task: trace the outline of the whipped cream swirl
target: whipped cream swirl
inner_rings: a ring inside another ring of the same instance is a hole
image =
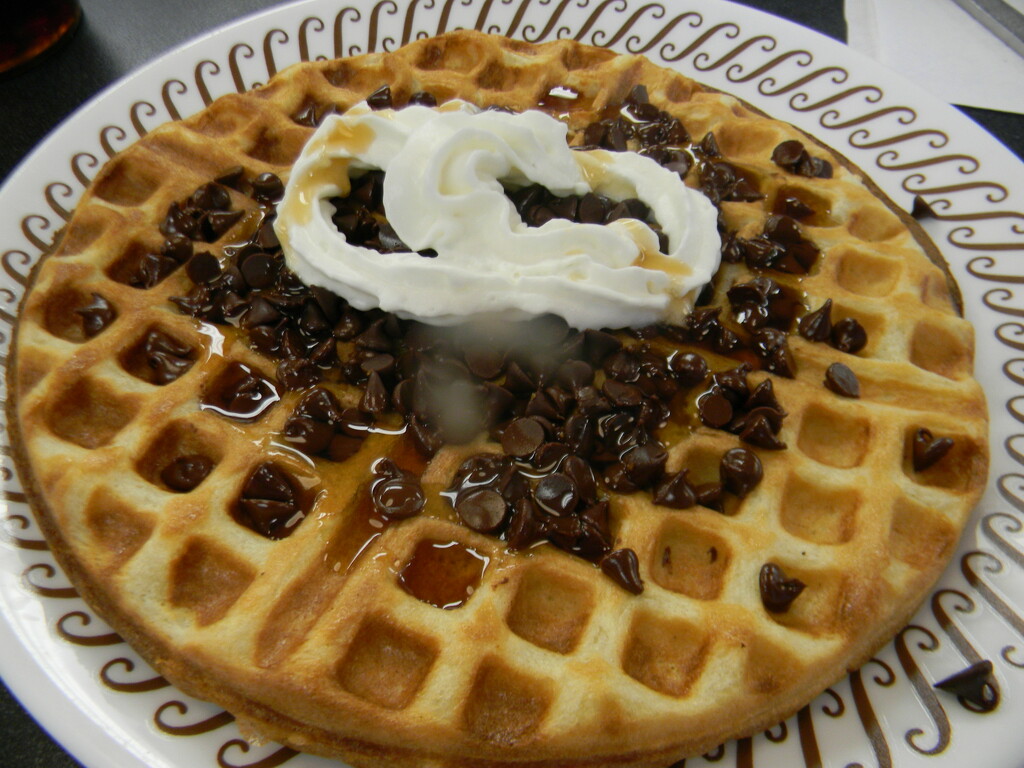
[[[371,111],[365,103],[327,119],[308,142],[291,173],[274,225],[290,267],[305,283],[328,288],[361,310],[379,307],[400,317],[445,326],[486,314],[514,321],[553,312],[576,328],[640,326],[664,320],[679,320],[690,310],[697,292],[711,279],[720,262],[717,210],[703,194],[685,186],[677,175],[648,158],[630,152],[576,151],[566,146],[567,125],[541,112],[482,111],[466,102],[453,101],[436,108],[413,106],[400,110]],[[659,253],[657,234],[641,220],[623,218],[601,226],[554,218],[537,228],[525,225],[504,190],[539,183],[558,196],[598,193],[616,200],[637,197],[648,205],[668,238],[668,253]],[[349,194],[350,179],[370,169],[384,169],[383,205],[392,228],[413,252],[384,253],[348,243],[330,219],[335,210],[329,199]],[[436,258],[425,258],[415,251],[436,250]]]

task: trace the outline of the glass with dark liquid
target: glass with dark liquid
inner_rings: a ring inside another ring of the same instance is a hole
[[[81,17],[81,9],[78,0],[0,0],[0,75],[35,58],[69,35],[76,27]]]

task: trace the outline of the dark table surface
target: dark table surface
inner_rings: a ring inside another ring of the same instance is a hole
[[[85,15],[78,30],[65,46],[35,65],[0,80],[0,178],[5,179],[24,156],[64,118],[101,89],[177,45],[212,28],[255,11],[282,4],[276,0],[81,0]],[[71,768],[78,765],[36,725],[4,687],[0,685],[0,763],[21,768]],[[779,15],[842,41],[847,37],[841,0],[745,0],[743,4]],[[1018,155],[1024,159],[1024,116],[976,109],[963,110]]]

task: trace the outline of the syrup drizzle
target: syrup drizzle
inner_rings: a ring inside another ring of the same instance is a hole
[[[477,589],[490,562],[490,558],[456,541],[445,541],[426,539],[418,543],[410,559],[398,574],[398,582],[406,592],[420,600],[441,609],[454,609],[463,606]]]

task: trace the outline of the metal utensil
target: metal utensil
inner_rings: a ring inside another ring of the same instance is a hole
[[[1019,12],[1002,0],[955,0],[955,2],[1019,55],[1024,57],[1024,15]]]

